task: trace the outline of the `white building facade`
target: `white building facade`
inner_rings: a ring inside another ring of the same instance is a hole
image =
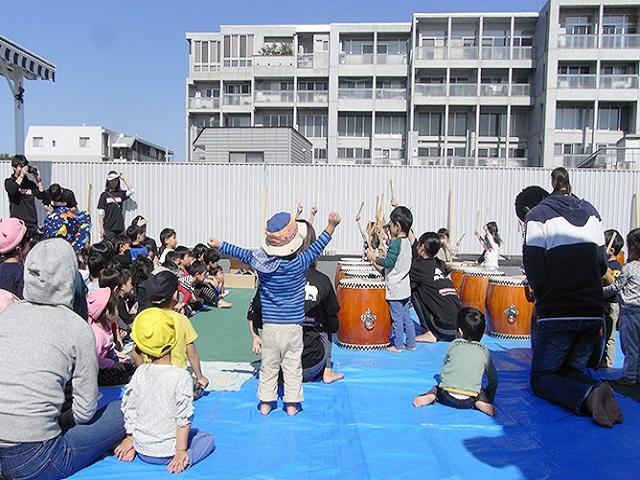
[[[327,163],[510,166],[577,166],[603,153],[623,164],[640,151],[640,92],[638,77],[640,63],[639,0],[550,0],[539,13],[487,13],[415,14],[409,23],[303,25],[223,26],[215,33],[189,33],[189,74],[186,84],[186,110],[187,160],[194,160],[194,140],[203,127],[287,126],[295,128],[312,142],[314,161]]]
[[[138,137],[121,133],[99,126],[81,126],[30,126],[25,141],[25,154],[30,161],[66,161],[91,162],[114,161],[142,161],[165,162],[171,159],[173,152],[167,148],[159,146]]]

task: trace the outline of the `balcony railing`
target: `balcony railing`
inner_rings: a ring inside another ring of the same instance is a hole
[[[501,60],[510,58],[510,47],[506,46],[483,46],[481,50],[482,59],[485,60],[490,59]]]
[[[192,68],[193,73],[194,72],[216,72],[220,70],[220,64],[194,64]]]
[[[224,58],[223,61],[223,67],[239,68],[252,67],[253,63],[253,58]]]
[[[460,96],[464,97],[469,96],[477,96],[477,83],[469,84],[458,83],[454,84],[449,84],[449,96]]]
[[[431,166],[475,166],[475,157],[427,157],[423,156],[421,157],[415,157],[411,160],[413,165]]]
[[[190,97],[189,100],[189,109],[218,109],[220,106],[220,97]]]
[[[226,105],[252,105],[252,94],[225,94],[223,97],[223,104]]]
[[[640,34],[604,34],[602,37],[602,48],[617,49],[627,49],[640,48]]]
[[[597,35],[593,34],[567,34],[563,35],[558,35],[558,48],[577,49],[584,49],[595,48],[597,43]]]
[[[512,60],[529,60],[533,58],[534,54],[534,47],[530,46],[514,46],[512,52]]]
[[[297,91],[297,101],[300,103],[317,103],[324,104],[328,103],[328,91]]]
[[[348,54],[341,51],[339,58],[340,64],[357,65],[364,65],[373,64],[373,54]]]
[[[406,64],[407,62],[407,54],[376,54],[376,60],[377,64],[391,64],[389,65]]]
[[[253,62],[254,66],[259,67],[282,67],[293,66],[295,61],[295,56],[271,55],[257,55],[253,57]]]
[[[297,68],[302,69],[312,69],[314,65],[314,55],[312,54],[302,54],[297,56]]]
[[[292,103],[294,100],[294,92],[289,90],[255,90],[255,97],[254,101],[257,103]]]
[[[530,96],[531,90],[531,88],[530,84],[512,84],[511,87],[511,96]]]
[[[557,80],[557,88],[562,89],[566,89],[585,88],[592,89],[596,87],[596,75],[591,74],[587,75],[571,74],[566,75],[558,75]]]
[[[440,46],[432,47],[426,46],[428,47],[418,47],[416,51],[416,60],[443,60],[447,59],[448,49],[446,46]]]
[[[372,95],[373,91],[371,88],[338,88],[338,98],[347,99],[372,99]]]
[[[457,60],[477,60],[478,56],[479,50],[477,46],[451,46],[450,49],[450,59]]]
[[[376,99],[386,100],[387,99],[406,99],[406,92],[407,92],[405,88],[377,88],[376,91]]]
[[[601,74],[599,78],[599,87],[603,89],[638,89],[638,75],[634,74],[620,75],[612,74],[614,75],[605,75]]]
[[[414,91],[416,96],[425,96],[429,97],[432,96],[447,96],[447,84],[441,83],[429,83],[421,84],[419,83],[414,85]]]
[[[503,84],[494,84],[480,84],[480,96],[508,96],[509,92],[509,84],[505,83]]]

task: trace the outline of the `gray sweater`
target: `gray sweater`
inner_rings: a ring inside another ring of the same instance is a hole
[[[621,271],[614,284],[604,288],[605,297],[611,294],[617,294],[618,301],[620,305],[621,310],[630,309],[640,309],[640,261],[635,260],[627,263],[623,266]]]
[[[77,265],[75,253],[63,239],[52,239],[40,243],[31,250],[25,262],[25,301],[11,306],[0,314],[0,446],[8,446],[22,443],[43,441],[56,437],[61,431],[58,423],[64,399],[64,386],[71,378],[73,386],[72,416],[75,423],[87,423],[95,414],[98,396],[97,379],[97,361],[93,334],[87,323],[70,309],[74,295],[74,281]]]

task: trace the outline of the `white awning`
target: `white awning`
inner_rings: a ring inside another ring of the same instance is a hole
[[[23,77],[30,80],[38,79],[55,81],[55,77],[56,67],[50,62],[4,37],[0,36],[0,62],[5,69],[11,72],[17,71],[21,71]]]

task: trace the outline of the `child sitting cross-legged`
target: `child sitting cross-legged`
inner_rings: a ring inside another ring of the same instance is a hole
[[[215,448],[214,438],[210,433],[191,428],[193,412],[193,391],[191,377],[187,371],[172,364],[172,353],[178,342],[174,321],[168,313],[158,308],[149,308],[136,317],[131,334],[138,349],[142,352],[148,362],[138,368],[125,390],[122,401],[122,408],[127,436],[115,449],[115,454],[120,461],[132,461],[136,454],[142,461],[152,464],[167,464],[169,473],[179,473],[201,461],[213,452]]]
[[[427,392],[415,398],[412,404],[416,407],[422,407],[437,402],[454,408],[463,409],[475,408],[491,416],[495,416],[495,408],[493,404],[497,387],[498,377],[488,349],[480,342],[485,328],[485,319],[483,314],[475,308],[464,308],[459,311],[457,318],[457,325],[459,338],[452,342],[446,354],[440,376],[439,384]],[[483,374],[486,374],[488,381],[486,388],[482,388]]]
[[[232,307],[232,304],[223,300],[219,290],[218,289],[218,282],[206,277],[207,267],[204,261],[194,261],[189,270],[189,272],[193,279],[193,289],[198,298],[206,305],[221,308],[228,308]]]

